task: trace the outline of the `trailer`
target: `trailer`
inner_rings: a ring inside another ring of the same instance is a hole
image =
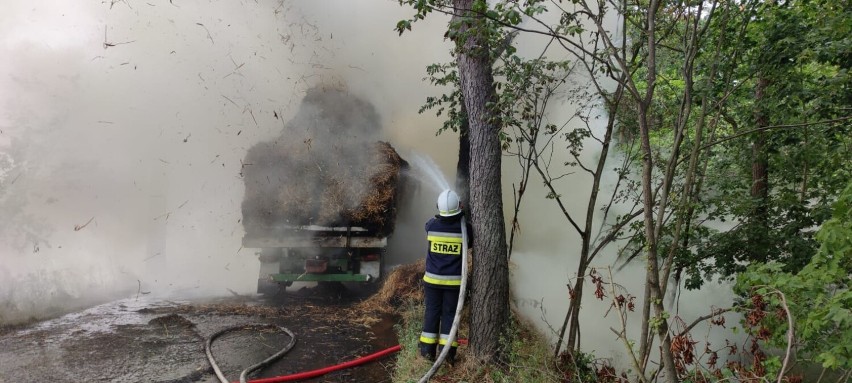
[[[245,193],[242,205],[242,222],[245,232],[242,242],[244,248],[255,249],[260,263],[258,291],[262,293],[275,292],[296,282],[372,282],[380,279],[388,236],[393,232],[398,201],[402,192],[407,164],[389,143],[364,139],[376,135],[368,129],[378,129],[378,116],[370,104],[345,92],[316,88],[308,92],[297,115],[290,121],[277,139],[258,143],[249,149],[244,161],[242,174],[245,186]]]
[[[353,226],[345,226],[331,227],[310,225],[304,226],[280,227],[276,234],[258,235],[247,234],[243,239],[243,247],[262,249],[257,253],[260,263],[260,270],[258,280],[258,293],[274,293],[294,282],[373,282],[381,278],[382,269],[387,241],[387,237],[363,227]]]

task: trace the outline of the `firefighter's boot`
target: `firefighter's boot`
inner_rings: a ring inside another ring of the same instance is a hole
[[[451,365],[455,365],[457,351],[457,347],[450,347],[445,362]],[[438,354],[442,353],[443,346],[442,346],[437,350]]]
[[[428,344],[423,342],[419,342],[420,355],[424,358],[430,361],[434,361],[436,357],[437,349],[436,344]]]

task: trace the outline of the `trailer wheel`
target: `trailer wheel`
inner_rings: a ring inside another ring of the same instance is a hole
[[[269,297],[272,297],[284,292],[284,290],[287,288],[276,282],[271,281],[267,279],[258,279],[257,292],[262,295]]]

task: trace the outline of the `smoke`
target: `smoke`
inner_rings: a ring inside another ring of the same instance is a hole
[[[582,239],[554,200],[546,198],[549,192],[534,169],[519,214],[520,232],[516,239],[510,265],[512,293],[515,307],[555,344],[570,302],[568,285],[576,281]],[[595,299],[591,283],[587,280],[580,315],[581,332],[580,339],[582,350],[611,360],[618,368],[632,369],[623,345],[610,329],[621,331],[621,322],[611,307],[611,292],[602,300]],[[587,109],[595,104],[583,105],[583,97],[592,90],[587,88],[588,74],[577,68],[571,77],[568,85],[548,103],[546,120],[559,126],[568,121],[564,132],[586,127],[575,115],[580,111],[591,116],[601,116],[589,120],[591,129],[598,138],[603,137],[607,116],[603,110]],[[616,242],[603,249],[591,265],[605,280],[614,282],[636,298],[636,312],[628,315],[626,329],[629,338],[637,341],[641,323],[641,301],[644,294],[645,266],[640,258],[622,268],[617,254],[620,243]],[[576,161],[567,148],[568,144],[557,136],[553,152],[547,151],[554,176],[565,174],[554,184],[566,203],[564,208],[582,226],[585,221],[587,205],[593,178],[586,172],[566,164]],[[716,309],[730,306],[733,296],[729,285],[722,283],[708,283],[699,291],[682,291],[674,285],[665,301],[673,331],[682,330],[687,323]],[[608,222],[602,222],[602,208],[608,201],[617,180],[617,173],[611,170],[621,166],[621,154],[611,148],[596,206],[592,238],[617,215],[628,213],[628,207],[616,204],[611,209]],[[503,159],[504,206],[513,206],[513,190],[519,182],[520,172],[517,161],[507,161]],[[740,339],[724,329],[696,326],[692,333],[696,341],[724,344],[724,339]],[[548,44],[547,38],[522,34],[516,39],[521,53],[529,57],[538,57]],[[579,160],[593,170],[601,153],[600,145],[595,138],[586,138]],[[546,56],[551,59],[574,59],[559,48],[550,46]],[[609,20],[610,29],[615,30],[616,20]],[[510,223],[512,211],[506,211],[506,221]],[[615,86],[610,82],[604,81],[604,86]]]
[[[357,136],[388,140],[404,159],[432,158],[439,173],[454,175],[459,144],[455,134],[434,135],[442,122],[433,115],[416,113],[425,98],[441,92],[423,80],[426,64],[449,61],[449,43],[441,39],[449,18],[434,13],[400,38],[393,30],[395,23],[413,13],[394,2],[316,1],[207,2],[179,0],[147,3],[130,1],[87,2],[6,0],[0,19],[0,135],[0,312],[0,323],[50,315],[90,301],[131,294],[191,296],[254,292],[258,268],[254,251],[241,248],[244,156],[253,145],[278,139],[310,88],[343,89],[376,108],[363,126],[372,127],[374,117],[383,131],[358,131]],[[546,333],[561,324],[568,303],[566,283],[574,276],[579,240],[534,176],[520,217],[522,230],[512,258],[512,283],[517,306]],[[436,182],[422,174],[400,202],[395,232],[389,243],[390,264],[409,262],[425,256],[424,222],[435,213]],[[623,354],[611,333],[605,305],[587,298],[582,313],[584,348],[604,354]],[[679,311],[685,317],[706,313],[708,305],[725,305],[724,288],[682,296]],[[589,183],[579,172],[563,179],[564,194],[578,196],[568,210],[583,215]],[[636,293],[642,291],[643,270],[631,266],[615,275],[616,280]],[[520,34],[517,44],[523,53],[536,58],[547,40]],[[517,182],[516,168],[504,160],[504,206],[512,206],[512,184]],[[297,124],[304,129],[282,139],[303,147],[307,138],[323,136],[307,124]],[[576,108],[565,102],[551,104],[552,121],[564,121]],[[616,255],[611,251],[601,256],[596,265],[612,265]],[[554,162],[566,160],[567,153],[557,152]],[[598,154],[588,149],[583,158],[592,159]]]
[[[14,0],[4,5],[0,26],[0,76],[0,284],[0,322],[14,322],[59,312],[90,301],[128,294],[177,295],[186,296],[253,292],[259,263],[251,250],[241,249],[242,229],[240,207],[244,190],[241,159],[254,144],[275,139],[294,115],[307,90],[318,86],[348,90],[375,106],[384,137],[406,157],[414,147],[449,168],[455,142],[449,137],[433,138],[438,119],[417,114],[417,106],[433,89],[421,81],[422,70],[428,63],[448,57],[448,46],[438,37],[447,22],[438,15],[400,39],[392,27],[411,12],[393,2],[364,4],[346,1],[312,2],[215,2],[181,1],[149,3],[127,1],[75,4],[57,0],[36,3]],[[405,237],[405,227],[399,226],[396,232]]]

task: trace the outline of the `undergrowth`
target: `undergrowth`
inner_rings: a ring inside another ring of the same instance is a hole
[[[617,382],[614,372],[601,366],[591,355],[581,354],[574,358],[563,355],[559,358],[553,357],[551,346],[545,338],[537,332],[531,324],[521,319],[517,313],[512,312],[510,325],[501,343],[504,347],[501,362],[488,364],[481,363],[470,356],[467,346],[462,344],[459,349],[455,366],[444,364],[430,382],[445,383],[467,382],[502,383],[529,382],[533,383],[568,382]],[[421,331],[424,308],[421,282],[426,263],[422,260],[413,264],[401,266],[390,273],[378,294],[363,303],[360,311],[364,317],[376,316],[378,312],[397,315],[402,320],[395,327],[402,350],[398,355],[392,381],[398,383],[417,382],[431,367],[432,363],[419,356],[418,343]],[[459,330],[459,339],[467,339],[469,310],[464,309]]]
[[[483,364],[470,357],[466,346],[462,345],[459,350],[456,364],[452,366],[445,364],[431,381],[444,383],[467,382],[502,383],[527,382],[564,382],[564,372],[559,369],[546,341],[533,330],[528,323],[521,320],[513,313],[509,333],[503,341],[505,345],[503,362],[495,364]],[[418,341],[422,326],[423,305],[419,302],[413,302],[404,307],[402,315],[403,322],[396,326],[402,349],[397,358],[396,369],[393,376],[393,382],[402,383],[416,382],[431,368],[431,363],[418,355]],[[460,331],[462,339],[467,332],[467,326],[463,323]]]

